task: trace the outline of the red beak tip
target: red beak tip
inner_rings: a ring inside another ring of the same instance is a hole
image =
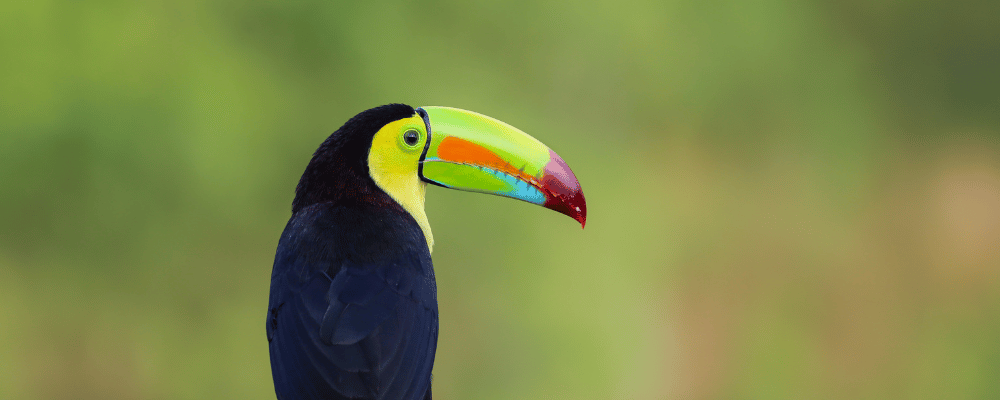
[[[572,210],[567,214],[581,224],[581,229],[585,228],[587,216],[586,215],[586,207],[584,202],[582,207],[578,206],[574,206],[570,208]],[[582,202],[582,195],[580,199]]]
[[[586,203],[578,180],[564,160],[554,152],[550,150],[550,160],[547,164],[541,177],[542,184],[546,194],[546,199],[544,206],[573,218],[581,224],[581,230],[586,226]]]

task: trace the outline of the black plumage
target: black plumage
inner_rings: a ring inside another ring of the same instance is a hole
[[[372,181],[367,169],[368,148],[376,131],[389,122],[415,115],[414,108],[396,103],[366,111],[349,120],[318,148],[299,183],[293,203],[293,214],[280,239],[272,274],[267,330],[275,389],[279,399],[431,399],[430,378],[437,341],[438,319],[435,278],[426,239],[416,221]]]

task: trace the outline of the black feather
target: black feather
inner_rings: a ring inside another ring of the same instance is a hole
[[[275,388],[279,399],[423,399],[430,388],[430,376],[437,340],[438,318],[435,278],[426,242],[419,226],[409,217],[388,209],[336,206],[324,203],[310,206],[295,214],[286,227],[278,246],[272,278],[267,327]]]
[[[380,190],[371,178],[368,170],[367,157],[373,137],[383,126],[391,122],[416,115],[414,108],[404,104],[389,104],[367,110],[353,117],[326,139],[317,149],[299,181],[292,205],[293,214],[304,207],[321,202],[344,203],[368,202],[390,207],[396,204]]]
[[[331,135],[317,150],[297,185],[292,215],[279,241],[272,273],[266,328],[277,398],[286,400],[327,399],[430,399],[431,374],[438,335],[438,316],[435,277],[426,240],[416,220],[375,184],[368,172],[367,157],[373,135],[385,124],[416,114],[411,106],[392,104],[360,113]]]

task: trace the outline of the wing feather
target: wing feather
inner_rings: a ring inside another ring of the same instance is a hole
[[[314,239],[295,236],[318,233],[314,228],[290,232],[295,226],[290,222],[279,246],[273,275],[267,327],[275,386],[279,399],[429,399],[431,370],[437,338],[437,311],[436,296],[429,256],[410,251],[401,251],[393,257],[379,262],[352,260],[330,250],[320,256],[302,254],[300,243],[316,244]]]

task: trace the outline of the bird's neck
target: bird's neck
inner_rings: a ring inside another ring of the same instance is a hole
[[[432,252],[434,241],[433,236],[425,210],[425,204],[426,182],[421,181],[415,173],[407,173],[393,174],[392,173],[373,173],[372,177],[376,184],[407,212],[411,215],[420,227],[425,237],[429,251]],[[384,171],[380,168],[373,168],[372,171]]]

